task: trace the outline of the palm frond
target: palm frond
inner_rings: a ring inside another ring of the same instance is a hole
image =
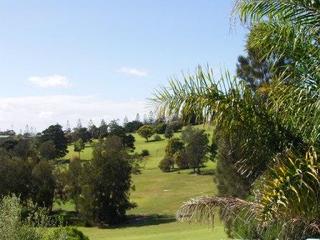
[[[213,197],[203,196],[204,197],[195,198],[188,201],[184,203],[176,213],[176,217],[179,221],[184,222],[196,221],[195,222],[214,224],[215,215],[219,209],[223,212],[221,215],[224,221],[235,220],[239,214],[240,212],[245,213],[245,218],[241,218],[245,221],[248,221],[252,219],[256,219],[262,211],[263,207],[262,205],[257,204],[236,198],[217,197]]]
[[[224,97],[223,91],[219,87],[220,83],[214,80],[213,70],[209,68],[205,71],[199,66],[194,75],[183,75],[183,79],[181,82],[176,78],[172,78],[169,83],[169,87],[163,87],[155,92],[154,97],[150,100],[155,107],[158,114],[165,116],[168,116],[177,114],[185,118],[193,114],[200,118],[205,116],[205,120],[210,121],[216,109],[217,105]]]
[[[311,28],[319,30],[320,26],[320,2],[312,0],[238,0],[235,5],[235,9],[239,14],[241,20],[248,23],[253,24],[260,22],[266,18],[271,19],[281,19],[289,21],[295,24],[303,25]]]

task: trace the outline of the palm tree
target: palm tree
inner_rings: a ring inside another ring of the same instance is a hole
[[[185,119],[195,114],[213,124],[218,135],[230,141],[237,139],[237,145],[231,144],[231,151],[237,151],[238,158],[235,162],[241,175],[248,179],[252,186],[250,190],[251,197],[244,200],[232,197],[202,197],[186,202],[177,213],[177,218],[183,221],[193,219],[212,222],[216,207],[221,208],[223,220],[230,225],[232,234],[242,237],[269,239],[301,239],[307,237],[320,235],[320,166],[317,156],[319,152],[320,120],[320,96],[319,92],[320,76],[320,2],[313,0],[241,0],[236,3],[235,9],[243,23],[248,24],[251,29],[247,44],[249,49],[258,49],[261,59],[272,58],[274,63],[285,58],[286,67],[271,79],[267,88],[254,92],[236,79],[230,77],[228,73],[218,81],[214,80],[212,70],[199,67],[194,75],[184,75],[182,81],[171,79],[169,88],[163,88],[156,92],[153,101],[159,113],[165,115],[179,114]]]

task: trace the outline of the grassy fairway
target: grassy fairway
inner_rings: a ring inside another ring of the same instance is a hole
[[[198,175],[190,174],[190,170],[186,170],[178,172],[166,173],[161,172],[158,167],[159,160],[163,157],[166,144],[166,140],[146,143],[141,137],[135,135],[136,141],[136,151],[140,153],[142,149],[148,149],[151,155],[145,159],[142,174],[133,177],[136,190],[132,192],[131,199],[138,204],[138,207],[128,212],[129,215],[136,215],[140,217],[121,227],[117,228],[104,229],[92,228],[79,228],[93,240],[102,240],[106,239],[119,240],[184,240],[227,239],[225,232],[224,234],[223,226],[218,222],[213,230],[207,226],[193,225],[175,222],[174,217],[176,211],[181,203],[192,197],[203,195],[212,195],[216,193],[216,189],[212,179],[212,175]],[[87,156],[90,160],[90,148],[86,148],[82,156]],[[214,163],[209,163],[204,172],[215,168]]]

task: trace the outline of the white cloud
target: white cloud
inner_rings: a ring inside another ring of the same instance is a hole
[[[54,88],[59,87],[66,88],[71,86],[71,85],[67,77],[62,75],[54,74],[56,75],[40,76],[30,76],[28,80],[34,85],[43,88]]]
[[[144,77],[148,76],[148,71],[144,69],[140,69],[127,67],[120,67],[122,68],[118,69],[118,72],[121,73],[131,76],[140,77]]]
[[[51,124],[59,123],[64,126],[69,119],[71,126],[75,126],[76,123],[79,117],[84,125],[91,119],[97,124],[99,125],[102,118],[108,121],[115,119],[119,119],[122,121],[126,115],[129,119],[134,119],[136,113],[142,114],[147,112],[145,101],[139,101],[135,100],[129,101],[119,101],[105,100],[92,96],[54,95],[56,96],[33,96],[4,98],[0,98],[0,128],[5,129],[9,128],[13,125],[15,130],[24,129],[25,125],[28,124],[34,127],[39,131],[47,127]]]

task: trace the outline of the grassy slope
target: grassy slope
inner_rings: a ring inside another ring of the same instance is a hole
[[[190,170],[168,173],[162,173],[158,168],[158,162],[163,157],[166,140],[146,143],[141,137],[135,135],[136,141],[136,151],[140,153],[142,149],[148,149],[151,155],[144,160],[144,169],[140,175],[135,175],[133,179],[136,189],[131,195],[131,199],[138,204],[138,207],[130,211],[129,214],[142,215],[146,216],[146,219],[114,229],[79,228],[93,240],[111,239],[116,240],[177,240],[228,239],[223,230],[223,226],[218,222],[213,230],[205,226],[194,225],[178,223],[173,220],[174,214],[183,201],[185,201],[194,196],[215,194],[216,190],[211,175],[196,175],[190,174]],[[90,159],[91,149],[87,147],[81,155],[83,159]],[[215,165],[213,163],[209,163],[206,170],[214,169]],[[158,214],[158,219],[153,216]],[[73,155],[72,151],[69,156]]]

